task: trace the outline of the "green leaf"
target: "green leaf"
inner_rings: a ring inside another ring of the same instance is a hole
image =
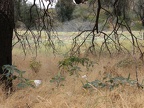
[[[83,84],[83,88],[87,88],[85,89],[90,88],[91,88],[91,87],[88,83],[84,85]]]
[[[20,88],[24,88],[28,85],[25,83],[19,83],[17,86]]]

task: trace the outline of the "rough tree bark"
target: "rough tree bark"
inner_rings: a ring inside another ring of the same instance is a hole
[[[13,34],[14,22],[14,7],[13,2],[15,1],[11,0],[0,0],[0,74],[3,74],[2,67],[2,66],[7,64],[11,65],[12,63],[12,38]],[[5,89],[6,91],[12,89],[12,81],[7,80],[6,77],[3,77],[2,80],[4,80],[5,84]]]

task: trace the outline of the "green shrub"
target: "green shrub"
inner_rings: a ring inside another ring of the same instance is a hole
[[[39,61],[40,62],[36,61],[36,58],[34,56],[30,62],[30,67],[32,70],[33,71],[36,73],[40,71],[41,66],[41,62]]]
[[[26,72],[24,71],[19,70],[16,66],[12,65],[4,65],[2,68],[4,72],[3,76],[6,76],[7,80],[11,81],[10,80],[12,81],[18,79],[19,83],[18,82],[17,86],[23,88],[28,86],[35,87],[32,83],[33,81],[28,79],[24,77],[23,78],[23,74]]]
[[[61,83],[61,82],[65,80],[65,79],[61,74],[59,71],[58,74],[49,81],[52,82],[56,82],[57,86],[58,87],[64,85],[59,83]]]
[[[81,71],[81,67],[80,69],[79,65],[85,66],[87,69],[88,71],[89,69],[89,68],[93,66],[93,62],[91,61],[87,58],[82,58],[74,56],[69,56],[71,57],[68,57],[64,59],[61,61],[59,61],[59,67],[62,73],[63,72],[69,72],[71,76],[72,75],[75,73],[77,76],[78,74],[78,72]]]
[[[130,73],[127,78],[120,76],[112,77],[112,75],[110,74],[108,74],[102,78],[104,79],[102,80],[95,79],[97,80],[90,82],[89,83],[88,80],[86,84],[83,84],[83,87],[87,89],[87,88],[91,88],[92,86],[98,88],[110,88],[108,89],[113,90],[115,88],[120,86],[121,85],[136,86],[137,86],[137,83],[142,89],[144,87],[143,82],[143,80],[141,84],[139,84],[136,80],[132,80],[130,77]]]

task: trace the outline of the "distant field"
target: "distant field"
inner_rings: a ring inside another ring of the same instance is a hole
[[[64,41],[67,41],[72,39],[76,36],[80,34],[82,32],[53,32],[49,34],[44,31],[40,32],[35,31],[29,32],[30,31],[26,32],[23,30],[19,31],[18,30],[19,35],[23,36],[22,35],[25,37],[26,36],[31,40],[33,37],[34,35],[35,37],[42,36],[40,37],[44,40],[47,40],[48,36],[49,35],[50,35],[52,39],[56,39],[56,37],[57,37]],[[121,32],[123,31],[118,31],[118,36],[119,34],[120,38],[125,39],[130,39],[131,37],[130,33],[126,32],[128,31],[125,31]],[[88,38],[89,39],[91,39],[93,35],[92,32],[90,35],[90,32],[86,32],[82,33],[79,37],[80,39],[84,38],[88,35],[89,35]],[[132,32],[137,38],[142,39],[143,33],[142,31],[132,31]],[[95,35],[97,39],[97,40],[101,40],[102,37],[103,39],[103,35],[101,34],[97,34]],[[110,38],[111,37],[114,35],[110,33],[112,32],[110,31],[103,31],[107,34],[111,34]]]
[[[81,45],[84,41],[84,39],[86,39],[85,44],[82,45],[82,48],[84,50],[90,46],[91,46],[91,42],[93,35],[92,33],[88,32],[83,33],[79,36],[79,34],[82,32],[54,32],[50,34],[48,34],[44,31],[40,32],[32,31],[32,33],[30,32],[24,33],[26,32],[22,30],[17,32],[21,35],[24,35],[24,37],[20,36],[22,40],[22,44],[24,44],[25,49],[30,50],[32,48],[34,51],[35,47],[34,43],[39,41],[39,44],[41,49],[38,50],[43,51],[47,50],[45,51],[51,52],[52,50],[51,46],[52,44],[53,43],[49,43],[48,39],[49,41],[48,35],[50,35],[50,37],[55,46],[56,49],[61,53],[65,53],[70,50],[71,47],[72,49],[72,44],[74,41],[74,39],[77,35],[78,37],[79,38],[76,38],[77,45]],[[125,32],[119,31],[118,33],[119,37],[119,41],[121,45],[125,47],[126,49],[131,50],[132,50],[132,40],[131,36],[128,32],[124,31]],[[104,33],[111,34],[109,38],[106,39],[107,44],[112,51],[115,47],[115,39],[113,35],[110,31],[107,31]],[[96,49],[99,50],[100,50],[101,46],[105,40],[104,41],[104,36],[101,34],[97,34],[99,35],[95,35],[95,41]],[[143,38],[143,34],[142,31],[132,31],[134,35],[138,38],[139,44],[143,51],[144,42]],[[18,46],[21,44],[18,44],[15,48],[15,49],[13,50],[18,51],[23,48]],[[17,40],[16,37],[13,41],[13,45]],[[31,48],[29,48],[29,44],[28,46],[29,43],[31,47]],[[25,37],[25,35],[27,37],[27,41]],[[105,49],[105,45],[103,46],[104,48],[102,49]],[[39,39],[38,41],[36,40]],[[38,38],[39,37],[41,38]]]

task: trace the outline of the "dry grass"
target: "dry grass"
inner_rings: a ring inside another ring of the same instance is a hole
[[[32,72],[32,71],[29,66],[32,55],[26,56],[25,60],[24,57],[20,54],[13,53],[13,64],[17,65],[17,67],[21,70],[25,70],[26,72],[25,77],[29,78],[30,79],[41,79],[43,83],[42,84],[42,85],[36,88],[30,88],[19,89],[15,88],[15,92],[8,98],[6,100],[4,95],[2,91],[0,91],[0,108],[144,108],[144,104],[143,102],[144,98],[144,94],[143,90],[136,88],[137,87],[122,86],[111,91],[108,89],[86,89],[82,88],[82,84],[81,81],[85,82],[85,80],[80,77],[76,77],[75,75],[71,76],[67,74],[65,74],[66,79],[62,82],[65,86],[56,87],[56,84],[52,83],[50,83],[50,79],[56,75],[59,70],[57,66],[58,61],[62,59],[62,57],[60,56],[51,56],[53,55],[48,56],[41,54],[38,55],[37,60],[41,62],[42,66],[40,72],[36,73]],[[96,79],[101,79],[105,73],[105,72],[109,72],[115,75],[116,74],[122,75],[123,76],[127,76],[130,72],[133,78],[135,78],[135,76],[133,66],[125,68],[116,68],[115,65],[118,62],[123,59],[123,56],[118,56],[120,57],[115,56],[117,57],[111,58],[107,57],[103,58],[102,57],[98,64],[96,64],[91,72],[87,72],[84,68],[82,73],[81,71],[80,74],[81,76],[86,74],[88,77],[88,81],[92,81]],[[140,80],[144,79],[143,77],[144,73],[143,72],[144,68],[141,67],[138,72],[139,72],[139,76]],[[98,60],[96,59],[92,57],[94,61]],[[14,82],[15,86],[16,82]]]

